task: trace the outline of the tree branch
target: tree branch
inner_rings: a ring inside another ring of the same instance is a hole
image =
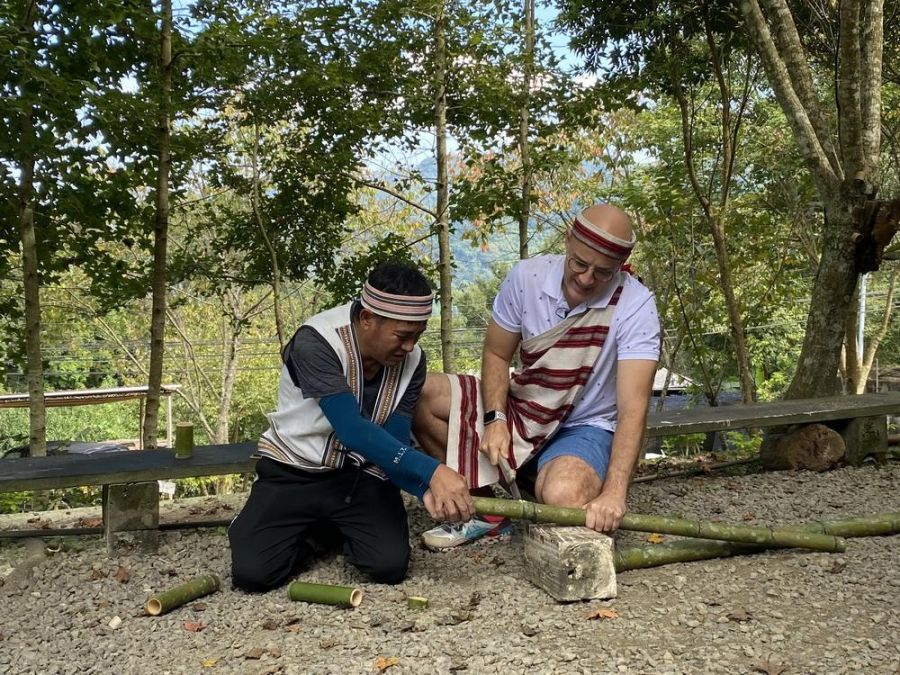
[[[862,30],[860,32],[860,61],[865,70],[860,75],[861,99],[861,142],[862,158],[867,175],[871,181],[878,182],[877,177],[881,144],[881,118],[882,104],[881,95],[884,39],[883,26],[883,0],[869,0],[861,9]]]
[[[838,74],[836,96],[839,108],[838,126],[841,157],[845,171],[845,176],[854,177],[865,170],[861,133],[862,122],[861,109],[861,78],[862,72],[860,41],[860,18],[862,11],[862,0],[841,0],[839,7],[839,18],[840,32]]]
[[[833,170],[839,177],[842,173],[841,163],[831,139],[832,126],[826,116],[818,98],[808,62],[803,56],[805,51],[790,10],[785,0],[762,0],[773,18],[774,38],[777,50],[784,62],[789,78],[798,98],[807,112],[814,132]]]
[[[747,28],[756,44],[764,65],[771,85],[782,108],[785,112],[798,143],[801,154],[810,165],[821,194],[826,194],[837,191],[844,174],[833,167],[816,134],[807,112],[793,87],[784,62],[776,47],[757,0],[741,0],[741,9],[747,24]]]
[[[423,205],[412,200],[403,195],[399,192],[388,186],[383,184],[365,180],[357,176],[351,176],[355,181],[361,185],[372,188],[394,197],[399,200],[419,210],[436,219],[437,215],[436,211],[429,209]]]

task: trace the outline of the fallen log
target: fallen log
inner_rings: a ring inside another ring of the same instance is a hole
[[[151,596],[147,601],[145,606],[146,612],[152,616],[164,614],[195,599],[218,591],[220,587],[220,581],[217,575],[209,574],[200,576],[164,592]]]
[[[649,546],[634,547],[615,551],[614,556],[615,570],[619,572],[681,562],[686,562],[762,552],[766,547],[732,542],[708,540],[688,539]],[[815,522],[793,526],[784,529],[825,534],[849,538],[900,534],[900,512],[887,512],[862,517],[839,520]]]
[[[842,538],[831,535],[778,528],[729,524],[670,517],[628,513],[623,518],[620,529],[753,544],[770,548],[805,548],[830,552],[842,552],[846,550],[846,543]],[[585,524],[585,510],[578,508],[559,507],[518,500],[507,500],[483,497],[473,497],[476,512],[482,515],[494,515],[537,522],[576,526]]]
[[[358,588],[344,586],[294,581],[288,586],[288,598],[293,601],[303,601],[313,603],[356,608],[361,602],[363,597],[363,591]]]

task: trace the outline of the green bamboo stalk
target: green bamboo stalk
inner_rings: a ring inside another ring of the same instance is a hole
[[[761,552],[765,547],[730,542],[693,539],[648,546],[643,546],[617,550],[614,555],[615,569],[619,572],[680,562],[686,562]],[[873,536],[884,536],[900,534],[900,512],[886,512],[862,517],[832,521],[825,521],[789,526],[785,529],[809,532],[815,532],[850,538]]]
[[[178,459],[187,459],[191,457],[194,445],[193,425],[188,423],[179,423],[176,425],[175,442],[175,457]]]
[[[841,538],[825,534],[755,526],[739,525],[684,519],[680,518],[629,513],[624,515],[620,528],[626,530],[661,533],[689,537],[737,542],[760,545],[772,548],[805,548],[833,552],[843,552],[847,545]],[[578,508],[558,507],[518,500],[509,500],[481,497],[473,497],[476,512],[485,515],[495,515],[526,520],[567,525],[585,525],[585,510]]]
[[[288,588],[289,600],[348,607],[356,607],[361,603],[363,596],[363,590],[356,588],[343,586],[293,581]]]
[[[209,574],[200,576],[164,592],[151,596],[147,601],[145,606],[147,613],[153,616],[164,614],[192,600],[218,591],[220,587],[220,581],[217,575]]]

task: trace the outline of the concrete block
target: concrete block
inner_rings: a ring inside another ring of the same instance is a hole
[[[158,545],[159,506],[159,489],[156,481],[147,482],[103,485],[103,518],[108,554],[113,557],[127,550],[148,553],[156,553]]]
[[[558,601],[567,601],[614,598],[617,594],[616,576],[614,562],[614,541],[609,537],[588,528],[540,524],[529,526],[524,539],[525,570],[527,578]]]
[[[885,462],[887,458],[887,416],[882,416],[851,419],[841,432],[846,445],[846,455],[847,463],[858,467],[865,458],[871,455],[879,462]]]

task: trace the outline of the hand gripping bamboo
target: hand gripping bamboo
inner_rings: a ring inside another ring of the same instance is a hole
[[[625,514],[620,529],[753,544],[770,548],[804,548],[832,552],[843,552],[847,547],[843,538],[825,534],[798,531],[790,529],[728,524],[671,517],[636,514]],[[473,497],[476,512],[482,515],[495,515],[538,522],[572,525],[584,525],[586,513],[583,509],[551,506],[524,501],[509,500],[481,497]]]

